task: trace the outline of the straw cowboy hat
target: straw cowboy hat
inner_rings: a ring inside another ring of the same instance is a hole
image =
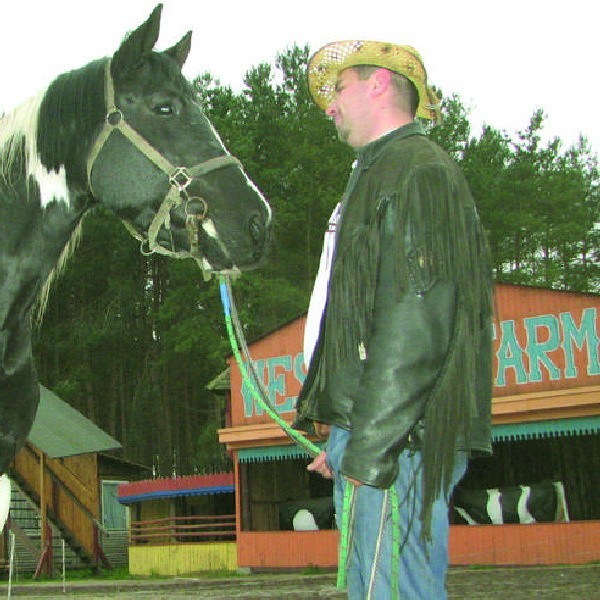
[[[440,100],[434,89],[427,85],[427,74],[421,57],[417,51],[410,46],[373,41],[348,40],[330,43],[320,49],[310,58],[307,71],[310,92],[318,105],[324,110],[330,105],[335,96],[335,87],[340,72],[350,67],[361,65],[371,65],[388,69],[405,77],[415,85],[419,96],[419,103],[416,116],[422,118],[441,122]]]

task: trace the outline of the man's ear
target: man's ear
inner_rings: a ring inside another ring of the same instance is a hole
[[[372,74],[370,78],[371,80],[371,96],[378,96],[385,92],[389,88],[391,81],[391,72],[384,68],[377,68]]]

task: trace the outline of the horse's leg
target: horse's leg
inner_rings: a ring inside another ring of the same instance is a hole
[[[39,402],[39,387],[31,349],[31,332],[28,318],[25,325],[17,328],[16,333],[0,329],[0,527],[0,532],[4,528],[10,505],[10,482],[7,473],[10,462],[25,443],[33,423]]]
[[[20,324],[15,331],[0,330],[0,473],[6,473],[11,461],[26,441],[35,417],[39,401],[39,387],[31,349],[31,328],[27,317],[24,323]]]

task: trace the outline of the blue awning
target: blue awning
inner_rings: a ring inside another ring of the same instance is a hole
[[[228,493],[235,493],[235,487],[231,485],[229,486],[223,486],[208,488],[191,489],[181,490],[165,490],[145,493],[118,498],[119,503],[126,504],[151,500],[156,500],[179,497],[201,496]]]

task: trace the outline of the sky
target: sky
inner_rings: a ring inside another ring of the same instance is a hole
[[[597,0],[501,0],[413,0],[352,0],[329,2],[322,0],[230,0],[219,2],[203,0],[165,0],[157,49],[169,48],[189,30],[193,30],[192,49],[183,73],[190,78],[207,71],[234,90],[242,90],[245,72],[262,62],[274,62],[276,55],[295,45],[308,45],[313,52],[331,40],[368,39],[412,45],[422,54],[430,81],[447,96],[456,92],[469,112],[473,135],[478,135],[484,123],[513,136],[526,128],[534,111],[540,107],[545,112],[544,139],[559,136],[565,149],[585,134],[595,154],[600,153],[600,119],[596,105],[600,89],[597,73],[600,45],[593,8]],[[0,0],[0,115],[47,86],[59,74],[116,51],[125,33],[134,29],[146,19],[158,0],[51,0]]]

